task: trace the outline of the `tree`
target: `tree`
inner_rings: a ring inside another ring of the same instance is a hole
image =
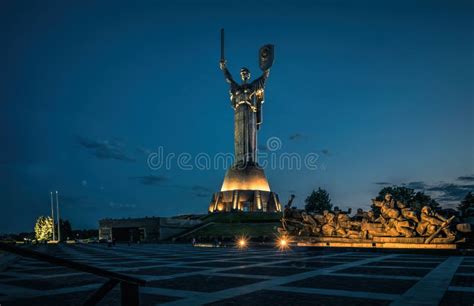
[[[40,241],[52,240],[53,227],[54,225],[53,221],[51,217],[40,216],[37,220],[34,228],[35,234],[36,239]]]
[[[405,187],[391,186],[393,187],[385,187],[380,190],[378,195],[376,199],[379,200],[383,200],[385,195],[389,192],[395,200],[407,203],[411,201],[415,195],[414,189],[409,188]]]
[[[409,202],[409,204],[412,209],[421,211],[422,207],[425,206],[429,206],[432,210],[437,210],[441,208],[439,203],[428,195],[424,194],[424,192],[417,192]]]
[[[461,217],[465,218],[468,217],[474,216],[474,195],[470,192],[469,191],[461,202],[457,207],[461,214]]]
[[[318,188],[318,190],[317,191],[313,190],[311,194],[305,199],[305,210],[309,212],[321,213],[325,210],[331,210],[332,208],[331,200],[330,200],[328,192],[324,189]]]

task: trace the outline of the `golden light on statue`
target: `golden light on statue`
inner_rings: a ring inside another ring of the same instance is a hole
[[[240,190],[257,190],[266,191],[270,192],[269,184],[265,176],[263,169],[249,167],[244,169],[231,169],[227,171],[223,184],[221,188],[221,192],[227,191]]]

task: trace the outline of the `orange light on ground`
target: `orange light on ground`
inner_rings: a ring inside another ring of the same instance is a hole
[[[240,249],[244,249],[248,247],[248,238],[244,236],[243,236],[236,238],[236,246]]]
[[[282,236],[277,239],[276,244],[279,250],[281,251],[289,249],[290,245],[290,241],[288,237],[284,236]]]

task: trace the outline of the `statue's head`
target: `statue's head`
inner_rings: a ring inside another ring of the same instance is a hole
[[[240,75],[243,82],[246,82],[250,79],[251,75],[249,69],[245,67],[242,67],[240,71]]]
[[[421,211],[422,213],[423,214],[430,215],[431,213],[432,212],[430,207],[428,206],[424,206]]]
[[[392,197],[393,196],[389,193],[387,193],[384,198],[386,201],[391,201]]]

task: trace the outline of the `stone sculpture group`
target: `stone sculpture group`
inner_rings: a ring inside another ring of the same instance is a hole
[[[452,223],[454,216],[447,218],[434,211],[428,206],[423,206],[421,211],[414,210],[404,202],[395,200],[388,192],[381,201],[373,199],[372,203],[380,212],[358,209],[356,215],[350,216],[351,210],[343,211],[337,208],[331,211],[326,210],[321,213],[316,213],[299,210],[292,206],[293,196],[284,208],[282,220],[282,226],[279,230],[280,234],[295,237],[335,237],[354,239],[369,240],[378,237],[422,238],[422,243],[430,243],[436,238],[436,243],[452,243],[456,238],[456,231],[452,229]]]

